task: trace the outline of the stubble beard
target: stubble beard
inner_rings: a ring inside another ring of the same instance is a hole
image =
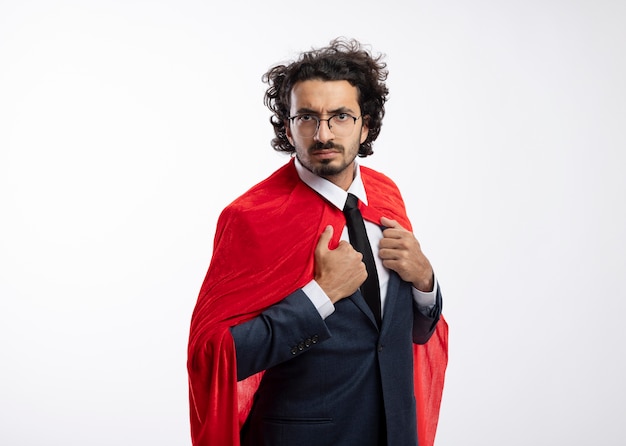
[[[344,171],[348,167],[342,162],[339,166],[334,166],[330,163],[333,161],[326,159],[322,160],[320,165],[313,167],[313,173],[319,176],[324,177],[332,176],[337,175]]]
[[[318,176],[325,178],[335,176],[340,174],[351,165],[356,156],[349,160],[342,160],[339,165],[332,165],[333,160],[329,159],[323,159],[319,161],[319,164],[314,165],[311,163],[303,163],[303,160],[299,156],[298,158],[303,166]],[[317,150],[332,149],[343,155],[346,153],[345,148],[343,145],[336,144],[330,141],[329,143],[323,144],[318,143],[311,146],[307,151],[310,154]]]

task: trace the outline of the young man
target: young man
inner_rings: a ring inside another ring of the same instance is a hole
[[[264,101],[273,112],[272,123],[275,130],[274,149],[295,155],[287,164],[226,207],[218,220],[213,256],[191,322],[188,369],[190,380],[191,429],[194,446],[244,444],[242,445],[430,446],[434,441],[447,358],[447,326],[441,314],[441,294],[431,266],[412,232],[400,193],[390,178],[357,164],[356,158],[370,155],[381,126],[388,92],[384,82],[388,73],[380,56],[374,57],[356,41],[335,40],[327,47],[303,53],[297,61],[272,68],[263,79],[269,84]]]

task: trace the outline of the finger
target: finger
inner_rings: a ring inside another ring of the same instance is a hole
[[[329,244],[331,240],[334,230],[335,229],[331,226],[333,225],[328,225],[324,230],[320,236],[317,247],[317,249],[324,249],[328,250],[329,248]]]
[[[381,224],[386,227],[389,228],[400,229],[404,229],[396,220],[390,219],[386,217],[381,217]]]
[[[384,248],[380,248],[378,254],[380,258],[386,260],[393,259],[397,259],[399,255],[398,250],[393,248],[386,247]]]
[[[394,233],[391,231],[386,231],[383,235],[385,236],[380,240],[379,245],[379,249],[402,249],[404,245],[403,246],[401,235],[400,233]]]

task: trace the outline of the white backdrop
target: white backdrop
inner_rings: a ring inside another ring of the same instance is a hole
[[[223,206],[287,160],[269,147],[272,132],[262,100],[262,74],[272,65],[340,35],[355,37],[388,55],[390,97],[382,133],[367,164],[388,173],[402,188],[416,233],[436,269],[444,294],[445,313],[450,324],[450,361],[436,445],[622,445],[626,443],[624,377],[626,234],[624,155],[626,147],[626,3],[617,0],[405,1],[230,2],[110,0],[0,0],[0,445],[55,445],[72,446],[189,445],[186,370],[186,345],[190,315],[210,258],[215,221]]]

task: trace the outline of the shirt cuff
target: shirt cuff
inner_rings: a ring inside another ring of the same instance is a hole
[[[435,277],[433,278],[434,282],[433,289],[431,292],[423,292],[419,290],[412,286],[413,298],[417,305],[420,310],[430,310],[435,307],[436,303],[436,299],[438,287],[438,283]]]
[[[313,304],[319,313],[322,318],[325,319],[329,316],[335,311],[335,307],[331,301],[316,281],[313,280],[303,287],[302,290],[307,296]]]

